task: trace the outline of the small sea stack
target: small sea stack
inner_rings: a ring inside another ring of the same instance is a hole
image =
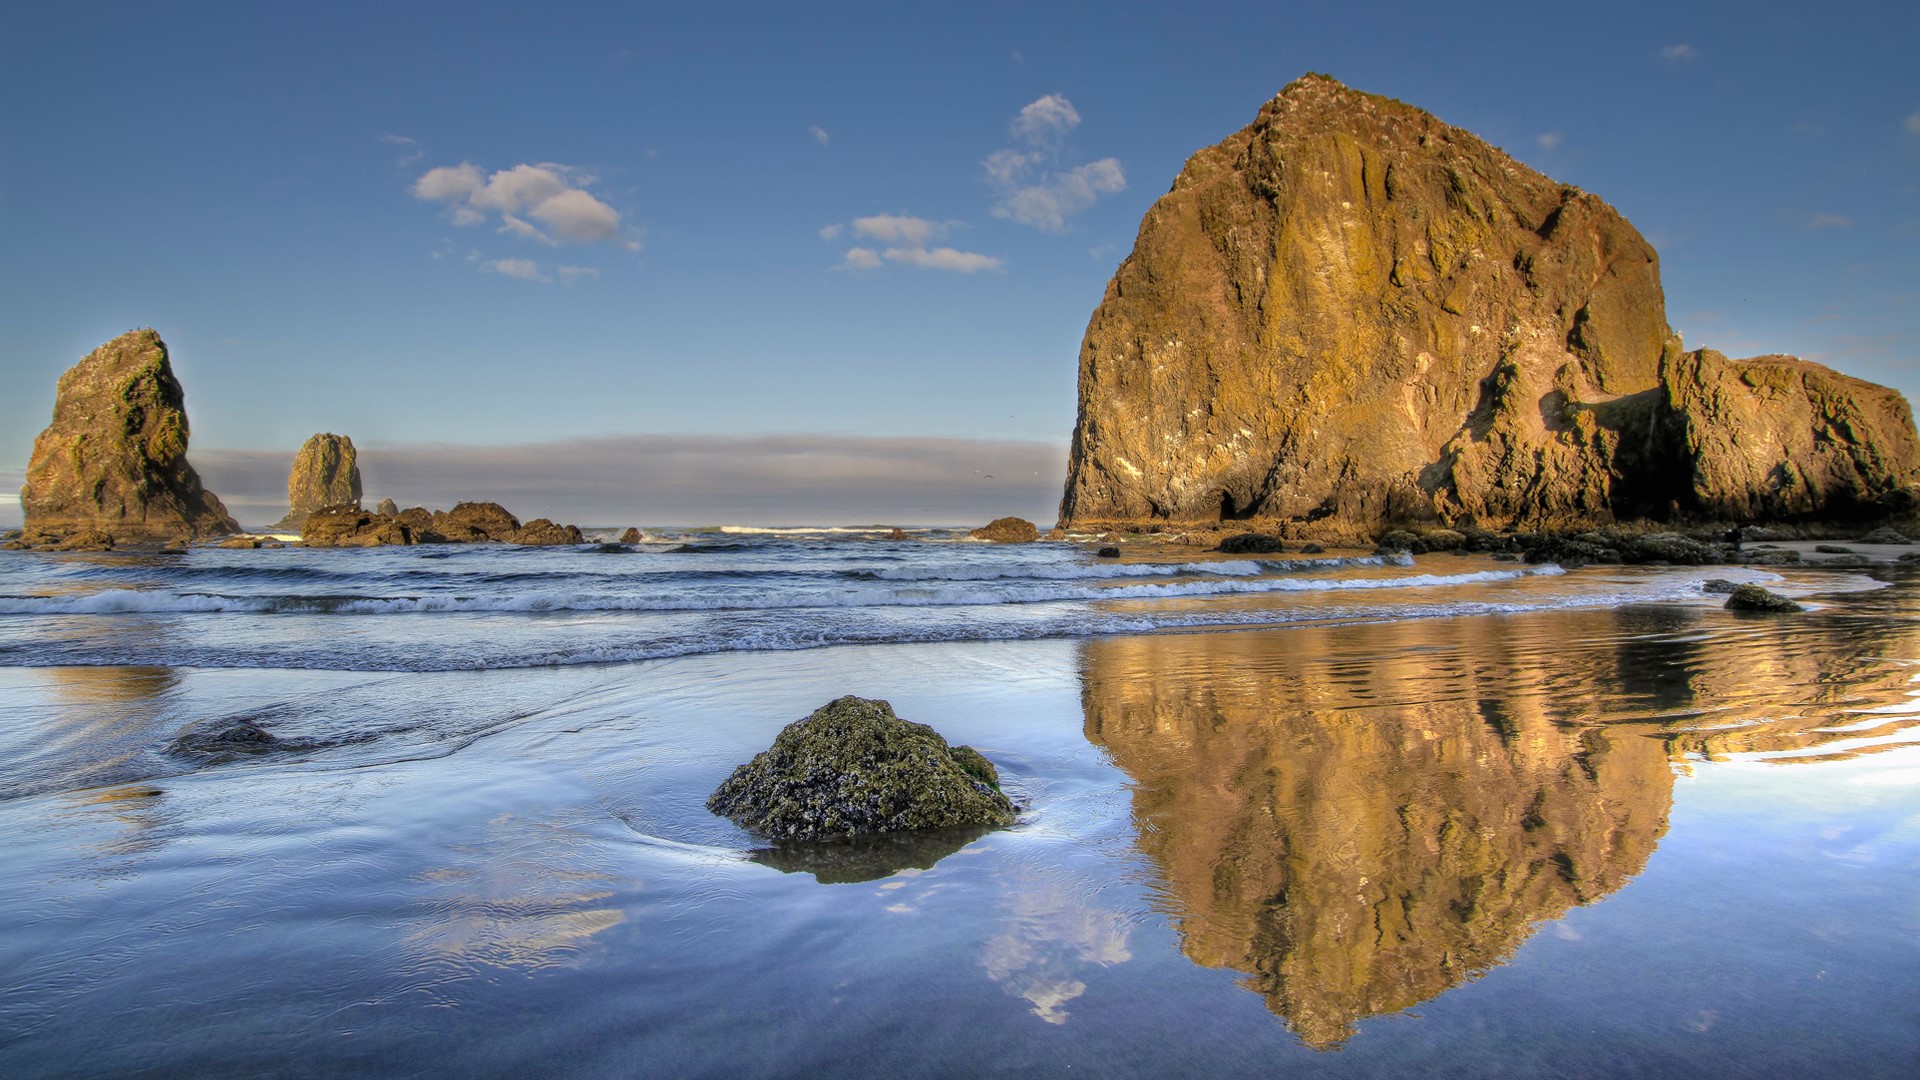
[[[290,509],[286,516],[271,528],[275,531],[300,531],[309,514],[324,507],[359,507],[362,496],[362,484],[355,447],[348,436],[320,432],[310,437],[297,454],[290,472],[287,486]]]

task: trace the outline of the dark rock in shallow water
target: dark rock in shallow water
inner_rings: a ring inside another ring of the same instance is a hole
[[[645,538],[643,533],[635,527],[628,527],[621,535],[619,539],[619,543],[624,544],[637,544],[643,542]]]
[[[986,827],[888,832],[838,841],[784,843],[749,853],[752,860],[786,873],[810,873],[822,884],[858,883],[881,879],[908,869],[927,870],[989,831]]]
[[[1310,542],[1303,545],[1299,550],[1299,554],[1308,555],[1312,555],[1323,554],[1326,549],[1319,544]]]
[[[1279,537],[1260,533],[1242,533],[1223,538],[1217,546],[1216,550],[1223,553],[1236,554],[1259,554],[1280,553],[1284,551],[1284,545]]]
[[[931,727],[898,719],[887,702],[848,696],[837,699],[783,730],[770,748],[739,767],[708,799],[707,808],[754,832],[778,840],[821,840],[899,831],[1012,825],[1016,819],[1013,805],[999,789],[997,774],[990,762],[969,747],[951,747]]]
[[[1849,554],[1853,554],[1852,549],[1840,545],[1826,544],[1816,544],[1813,550],[1817,553],[1838,555]]]
[[[1009,516],[997,519],[980,528],[972,530],[969,534],[970,538],[1002,543],[1023,543],[1037,541],[1041,535],[1033,523],[1021,518]]]
[[[1804,565],[1815,567],[1836,568],[1860,568],[1870,566],[1873,561],[1866,556],[1855,554],[1844,554],[1840,555],[1831,555],[1822,559],[1805,561]]]
[[[1096,556],[1100,558],[1118,558],[1121,553],[1119,547],[1110,545],[1101,547],[1096,552]]]
[[[1803,606],[1791,600],[1756,585],[1744,584],[1735,588],[1724,606],[1730,610],[1769,612],[1796,612],[1804,610]]]
[[[1706,580],[1702,585],[1703,592],[1710,594],[1732,594],[1738,587],[1737,583],[1724,579],[1715,578]]]
[[[1859,542],[1873,544],[1906,545],[1913,543],[1911,539],[1891,527],[1884,526],[1873,530],[1859,538]]]
[[[280,748],[280,740],[249,719],[237,718],[189,726],[169,745],[169,752],[177,754],[188,753],[216,755],[253,754],[265,753]]]

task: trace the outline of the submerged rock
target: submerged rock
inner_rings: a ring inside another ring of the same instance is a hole
[[[1009,516],[993,520],[985,526],[972,530],[969,534],[970,538],[1002,543],[1023,543],[1036,541],[1041,537],[1036,525],[1031,522],[1021,518]]]
[[[771,747],[736,769],[707,800],[707,808],[758,834],[779,840],[819,840],[895,831],[1012,825],[1016,819],[1013,805],[1000,790],[996,769],[971,747],[951,747],[931,727],[899,719],[886,701],[841,697],[782,730]]]
[[[784,843],[750,852],[750,859],[786,873],[809,873],[821,884],[859,883],[881,879],[909,869],[925,871],[989,831],[986,827],[905,831],[881,833],[832,842],[798,842]]]
[[[297,453],[290,471],[287,486],[290,509],[286,516],[273,526],[273,530],[299,530],[310,513],[325,507],[348,506],[358,508],[362,497],[362,483],[357,464],[357,454],[350,437],[321,432],[310,437]]]
[[[1732,594],[1738,587],[1738,583],[1726,579],[1714,578],[1703,582],[1701,587],[1704,592],[1710,594]]]
[[[1725,609],[1764,612],[1797,612],[1805,610],[1803,606],[1787,598],[1756,585],[1744,584],[1735,588],[1724,605]]]
[[[178,735],[169,746],[169,752],[177,754],[189,753],[214,755],[261,754],[280,748],[280,740],[250,719],[235,718],[190,726]]]
[[[236,533],[240,529],[218,498],[206,490],[186,458],[189,434],[183,391],[172,370],[167,347],[155,331],[147,329],[126,333],[98,347],[59,378],[51,424],[37,438],[20,495],[26,536],[40,544],[57,544],[85,533],[105,534],[113,544],[158,543]]]

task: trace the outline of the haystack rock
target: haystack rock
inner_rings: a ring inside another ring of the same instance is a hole
[[[311,436],[296,455],[288,480],[289,513],[273,528],[299,530],[309,514],[324,507],[345,506],[358,508],[362,495],[362,484],[355,449],[350,437],[326,433]]]
[[[94,350],[59,379],[51,424],[38,436],[21,493],[26,538],[49,543],[86,535],[110,537],[114,544],[162,543],[239,532],[239,527],[218,498],[206,489],[186,458],[189,432],[182,389],[171,368],[167,347],[155,330],[145,329],[125,333]]]
[[[1090,321],[1080,356],[1078,416],[1060,518],[1076,528],[1262,520],[1296,531],[1368,536],[1392,521],[1470,521],[1489,528],[1569,528],[1631,518],[1846,516],[1920,481],[1920,449],[1907,403],[1895,392],[1788,357],[1733,361],[1708,351],[1684,352],[1667,323],[1655,249],[1601,198],[1542,176],[1489,144],[1418,109],[1309,74],[1264,105],[1251,126],[1196,154],[1153,208]]]

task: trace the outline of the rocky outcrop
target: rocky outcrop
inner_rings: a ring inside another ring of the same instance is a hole
[[[322,432],[309,438],[297,454],[290,472],[287,486],[290,509],[287,515],[273,526],[273,530],[299,530],[309,514],[324,507],[344,506],[359,507],[362,495],[362,486],[355,449],[349,437]]]
[[[309,547],[356,547],[412,544],[501,542],[529,546],[583,545],[585,537],[575,525],[559,525],[543,517],[524,524],[499,504],[490,502],[461,502],[448,511],[432,511],[416,506],[392,514],[365,511],[353,506],[329,506],[308,514],[301,537]]]
[[[1489,144],[1418,109],[1313,74],[1286,86],[1245,129],[1194,155],[1147,217],[1088,325],[1080,356],[1079,409],[1060,517],[1077,528],[1261,520],[1286,533],[1370,538],[1390,522],[1472,522],[1490,528],[1566,529],[1640,517],[1827,515],[1867,506],[1920,480],[1920,461],[1909,408],[1895,393],[1786,357],[1732,362],[1708,352],[1684,353],[1667,325],[1655,249],[1601,198],[1540,175]]]
[[[401,510],[392,498],[383,498],[376,505],[374,512],[391,517],[397,516]]]
[[[999,543],[1024,543],[1036,541],[1040,538],[1040,533],[1033,523],[1022,518],[1009,516],[993,520],[983,527],[972,530],[969,534],[970,538]]]
[[[148,329],[126,333],[93,351],[59,378],[51,424],[37,437],[21,494],[24,521],[23,540],[39,544],[61,544],[85,533],[108,536],[113,544],[151,544],[236,533],[240,529],[218,498],[206,490],[187,459],[188,425],[182,389],[171,368],[166,345],[155,331]]]
[[[989,761],[970,747],[950,747],[933,728],[899,719],[886,701],[841,697],[781,731],[770,748],[736,769],[709,798],[707,808],[758,834],[777,840],[811,841],[899,831],[1012,825],[1015,809],[999,787],[997,772]]]

